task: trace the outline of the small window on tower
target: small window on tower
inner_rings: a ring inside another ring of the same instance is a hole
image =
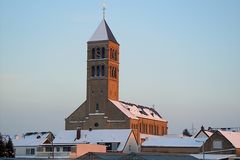
[[[96,55],[97,60],[98,59],[101,58],[100,48],[97,48]]]
[[[92,51],[92,59],[95,59],[95,48],[93,48]]]
[[[92,66],[91,71],[92,74],[91,74],[93,78],[95,75],[95,66]]]
[[[102,47],[102,58],[105,58],[105,49],[106,48]]]
[[[99,105],[100,104],[96,103],[96,112],[100,111],[99,110]]]
[[[105,67],[106,66],[102,65],[101,72],[102,76],[105,76]]]
[[[115,55],[115,60],[118,61],[118,54],[116,50]]]
[[[101,67],[97,66],[97,76],[100,76],[100,68]]]

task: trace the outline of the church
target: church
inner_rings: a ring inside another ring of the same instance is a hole
[[[120,46],[109,27],[105,19],[103,19],[90,39],[87,43],[87,82],[86,99],[70,116],[65,119],[65,130],[75,130],[79,127],[84,130],[107,129],[132,129],[139,143],[140,141],[140,134],[161,135],[167,134],[168,125],[168,121],[166,120],[153,108],[136,104],[125,102],[119,100],[119,46]]]

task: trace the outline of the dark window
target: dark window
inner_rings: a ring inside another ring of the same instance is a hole
[[[60,152],[60,147],[56,147],[57,152]]]
[[[95,59],[95,48],[93,48],[92,51],[92,59]]]
[[[99,125],[97,122],[93,125],[96,127],[100,126]]]
[[[96,76],[95,75],[95,66],[92,66],[91,73],[92,73],[92,77]]]
[[[115,55],[115,60],[118,61],[118,55],[116,50]]]
[[[97,66],[97,76],[100,76],[100,68],[101,67]]]
[[[102,58],[105,58],[105,49],[106,48],[102,47]]]
[[[35,149],[33,148],[27,148],[26,151],[26,155],[34,155],[35,153]]]
[[[67,146],[63,147],[63,152],[70,152],[71,150],[71,146]]]
[[[52,148],[53,150],[52,146],[47,146],[45,149],[46,152],[52,152]]]
[[[100,48],[97,48],[97,49],[96,53],[97,51],[96,55],[97,59],[101,58]]]
[[[102,76],[105,76],[105,66],[103,64],[102,67],[101,72]]]
[[[112,149],[112,143],[105,143],[106,147],[106,150],[111,151]]]
[[[112,59],[115,59],[115,52],[116,51],[112,50]]]
[[[96,111],[99,111],[99,105],[100,104],[96,103]]]

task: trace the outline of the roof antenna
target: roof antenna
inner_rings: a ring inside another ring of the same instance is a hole
[[[106,5],[107,4],[103,3],[103,8],[102,6],[103,14],[103,18],[105,21],[105,15]]]

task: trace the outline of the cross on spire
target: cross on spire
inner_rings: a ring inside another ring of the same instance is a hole
[[[105,19],[105,14],[106,6],[104,2],[103,4],[103,8],[102,6],[103,14],[103,19]]]

